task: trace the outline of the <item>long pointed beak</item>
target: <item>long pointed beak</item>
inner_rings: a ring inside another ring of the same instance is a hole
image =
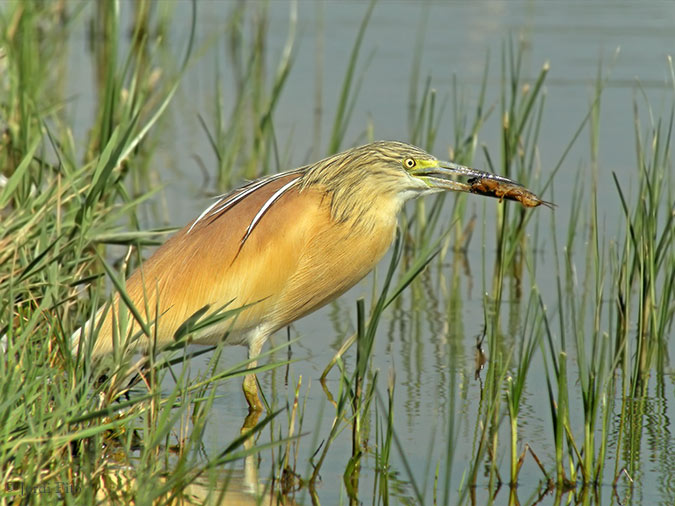
[[[495,174],[444,161],[438,161],[436,164],[420,168],[411,172],[415,176],[425,181],[432,189],[466,192],[497,198],[517,201],[526,207],[535,207],[543,204],[552,208],[553,204],[542,200],[518,182]]]
[[[520,183],[498,175],[445,161],[439,161],[436,166],[421,168],[413,172],[413,175],[422,178],[429,183],[432,187],[445,190],[471,192],[471,182],[475,180],[481,180],[486,179],[495,181],[504,184],[522,187]],[[468,184],[459,181],[460,178],[466,179]]]

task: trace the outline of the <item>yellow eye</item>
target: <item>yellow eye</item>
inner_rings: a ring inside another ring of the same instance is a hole
[[[416,161],[412,158],[408,158],[404,160],[404,165],[407,169],[411,169],[416,166]]]

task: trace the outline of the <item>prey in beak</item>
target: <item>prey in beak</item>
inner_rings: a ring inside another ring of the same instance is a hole
[[[436,163],[423,166],[410,172],[411,174],[423,180],[432,188],[437,189],[472,193],[485,196],[497,198],[501,201],[505,199],[519,202],[525,207],[535,207],[542,205],[553,209],[554,204],[543,200],[519,183],[504,177],[445,161],[436,161]],[[464,183],[459,179],[465,179]]]

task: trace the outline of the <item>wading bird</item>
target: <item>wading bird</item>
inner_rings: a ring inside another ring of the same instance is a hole
[[[528,199],[513,198],[531,207],[543,202],[514,181],[452,163],[440,161],[419,148],[399,142],[381,141],[348,150],[307,166],[258,179],[221,197],[196,219],[169,239],[127,280],[126,289],[132,303],[150,323],[150,334],[158,348],[171,344],[181,324],[204,308],[217,309],[228,303],[246,307],[234,318],[201,330],[193,336],[193,343],[214,344],[224,339],[226,343],[247,345],[252,368],[264,343],[272,333],[333,300],[361,280],[381,259],[394,239],[398,213],[405,202],[417,197],[445,190],[469,192],[504,198],[521,194],[512,190],[519,187]],[[97,333],[88,325],[74,337],[77,345],[83,337],[96,336],[89,348],[96,357],[110,352],[120,339],[113,337],[120,302],[117,296],[111,310],[100,310],[94,321]],[[244,378],[243,389],[251,411],[262,409],[254,373]],[[142,335],[130,346],[148,349],[149,339]],[[126,335],[138,335],[141,327],[133,318]]]

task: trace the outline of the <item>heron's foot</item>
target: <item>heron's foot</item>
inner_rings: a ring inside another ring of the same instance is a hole
[[[263,410],[263,405],[259,398],[258,391],[257,380],[255,374],[249,374],[245,376],[243,383],[243,391],[246,399],[249,406],[249,413],[255,412],[259,412]]]

